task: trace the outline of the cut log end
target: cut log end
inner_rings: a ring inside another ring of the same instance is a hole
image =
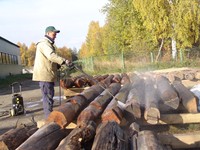
[[[54,122],[58,124],[61,128],[64,128],[67,124],[67,120],[63,113],[62,113],[58,111],[54,111],[52,112],[51,112],[47,120],[47,122]]]
[[[144,116],[144,117],[147,122],[147,123],[152,124],[158,124],[160,117],[160,111],[156,108],[152,107],[150,108],[146,110],[145,109]]]
[[[109,110],[105,112],[102,116],[102,122],[114,121],[118,123],[119,125],[121,123],[122,119],[123,116],[121,111],[120,110],[116,110],[117,108],[120,109],[118,107],[115,109]]]

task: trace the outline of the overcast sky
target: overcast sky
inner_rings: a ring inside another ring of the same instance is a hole
[[[80,49],[81,45],[85,40],[90,22],[93,21],[99,21],[101,27],[103,26],[105,21],[105,15],[100,11],[105,4],[108,3],[108,0],[31,0],[33,1],[25,0],[0,0],[0,36],[16,44],[17,42],[24,43],[29,47],[32,42],[36,43],[44,36],[45,28],[51,25],[62,31],[57,35],[56,44],[59,48],[65,46],[69,48],[75,48]]]

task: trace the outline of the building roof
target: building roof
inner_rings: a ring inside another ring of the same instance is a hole
[[[0,36],[0,39],[5,41],[19,48],[19,46],[18,45],[13,43],[6,39]]]

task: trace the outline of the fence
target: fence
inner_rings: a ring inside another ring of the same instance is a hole
[[[145,53],[135,54],[137,53],[129,52],[125,53],[121,52],[122,53],[108,55],[96,56],[85,58],[78,61],[85,70],[95,72],[105,72],[109,70],[109,72],[123,72],[128,70],[129,71],[138,69],[138,68],[146,70],[150,70],[154,69],[156,63],[158,66],[158,63],[155,62],[156,54],[155,52]],[[194,60],[198,60],[200,56],[200,52],[199,51],[179,50],[177,54],[177,58],[174,60],[171,59],[171,55],[169,52],[169,54],[162,52],[159,59],[158,60],[159,64],[163,63],[164,63],[169,67],[173,67],[173,65],[175,65],[179,64],[179,66],[184,64],[185,61],[192,63]],[[144,67],[144,66],[148,66],[149,67]],[[169,65],[172,64],[172,66]]]

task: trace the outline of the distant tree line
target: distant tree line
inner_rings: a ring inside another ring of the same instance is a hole
[[[29,47],[25,45],[27,44],[18,43],[19,47],[20,45],[20,50],[21,62],[23,66],[29,66],[29,67],[34,65],[35,56],[36,50],[36,44],[34,43],[30,43],[32,44]],[[65,47],[60,48],[56,48],[56,50],[57,54],[65,58],[73,61],[77,60],[77,50],[75,49],[68,48],[64,46]]]
[[[169,55],[170,58],[175,59],[180,49],[195,49],[199,50],[200,40],[200,0],[131,0],[109,0],[109,2],[102,8],[102,12],[106,14],[106,22],[104,26],[100,28],[99,22],[92,21],[89,26],[87,36],[85,41],[82,45],[79,51],[79,57],[82,58],[107,54],[119,53],[122,51],[126,54],[131,52],[138,55],[142,54],[146,54],[152,52],[156,53],[156,61],[160,56],[161,52]]]
[[[78,58],[83,58],[103,55],[120,53],[122,52],[126,55],[133,54],[138,57],[146,55],[152,52],[156,54],[155,61],[162,58],[169,57],[168,59],[175,59],[179,53],[180,50],[200,51],[199,44],[200,46],[200,0],[129,0],[110,0],[101,10],[106,16],[105,24],[101,27],[98,21],[91,21],[88,28],[86,39],[79,50],[68,48],[67,47],[57,48],[57,52],[64,57],[74,61]],[[32,66],[34,62],[36,46],[34,42],[28,47],[24,44],[19,43],[22,63],[26,66]]]

